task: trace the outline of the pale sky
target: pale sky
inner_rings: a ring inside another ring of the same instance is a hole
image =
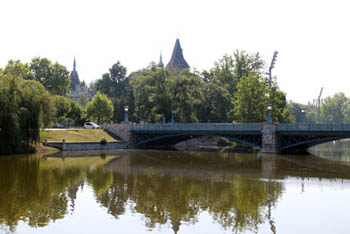
[[[128,69],[128,73],[145,67],[152,61],[158,62],[161,50],[165,65],[169,61],[176,38],[179,37],[185,58],[190,66],[200,71],[212,68],[215,61],[237,49],[260,53],[268,65],[276,49],[279,53],[273,74],[277,76],[279,86],[287,95],[288,100],[304,103],[317,97],[322,86],[324,89],[324,97],[343,91],[350,98],[349,64],[350,46],[350,1],[342,0],[220,0],[58,0],[0,0],[0,67],[5,67],[9,59],[19,59],[23,62],[29,62],[35,56],[45,57],[64,65],[71,71],[75,55],[77,62],[77,68],[80,78],[88,83],[99,78],[118,60]]]

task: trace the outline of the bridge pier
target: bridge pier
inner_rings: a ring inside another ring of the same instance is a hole
[[[130,124],[126,123],[121,123],[123,124],[106,124],[103,129],[111,134],[120,138],[124,141],[127,142],[127,147],[130,149],[134,148],[134,144],[132,135],[130,129]]]
[[[278,148],[277,139],[276,129],[276,125],[272,123],[265,123],[263,124],[262,137],[262,148],[261,153],[277,154],[279,152]]]

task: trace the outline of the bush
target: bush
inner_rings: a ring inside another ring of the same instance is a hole
[[[102,140],[101,138],[100,144],[105,145],[107,144],[107,141],[104,137]]]

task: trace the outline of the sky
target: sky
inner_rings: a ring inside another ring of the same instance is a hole
[[[19,59],[23,62],[29,62],[34,56],[46,57],[67,67],[68,71],[72,69],[75,56],[80,79],[88,83],[101,77],[117,60],[128,69],[128,73],[147,67],[152,60],[158,63],[160,52],[166,65],[169,60],[176,40],[179,37],[185,59],[191,67],[199,71],[210,69],[214,66],[214,62],[238,49],[253,53],[259,52],[268,66],[275,50],[279,52],[273,73],[276,77],[280,89],[287,94],[287,99],[306,104],[319,96],[320,88],[324,86],[323,98],[341,92],[350,97],[349,65],[350,45],[349,15],[350,1],[344,0],[215,0],[62,0],[0,0],[0,67],[5,67],[10,59]]]

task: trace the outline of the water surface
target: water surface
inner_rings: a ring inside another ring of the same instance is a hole
[[[333,144],[312,149],[313,155],[283,156],[251,154],[155,151],[115,151],[106,153],[76,152],[72,154],[63,154],[0,157],[0,233],[209,233],[349,233],[350,227],[348,216],[350,208],[350,169],[349,156],[346,151],[349,142],[341,143],[342,154],[332,153]]]

